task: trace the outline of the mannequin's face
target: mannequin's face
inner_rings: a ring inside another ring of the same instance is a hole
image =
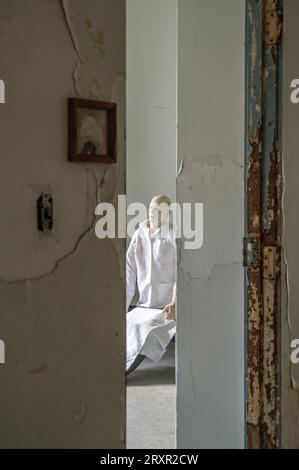
[[[153,228],[157,228],[167,223],[169,218],[169,207],[167,203],[163,202],[158,199],[154,198],[150,203],[149,214],[150,226]]]

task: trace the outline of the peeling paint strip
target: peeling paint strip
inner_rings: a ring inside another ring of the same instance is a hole
[[[247,240],[256,240],[256,247],[254,259],[257,257],[258,262],[247,266],[246,289],[247,323],[247,361],[246,368],[247,372],[246,401],[247,408],[246,421],[247,428],[246,443],[248,448],[262,448],[261,418],[262,414],[262,375],[261,371],[262,355],[262,339],[261,335],[262,325],[262,277],[260,267],[261,221],[261,207],[260,202],[261,198],[262,168],[262,124],[261,120],[262,102],[262,83],[260,69],[262,50],[262,41],[261,2],[255,2],[251,0],[247,0],[246,35],[246,144],[245,166],[246,176],[245,182],[246,194],[246,208],[247,212],[245,232]]]
[[[246,190],[247,198],[246,241],[253,237],[260,241],[260,248],[256,254],[258,261],[255,265],[247,265],[247,430],[247,443],[249,448],[278,448],[280,441],[280,373],[279,360],[280,348],[279,344],[280,336],[279,308],[278,304],[280,280],[275,277],[268,279],[263,269],[264,254],[266,246],[279,252],[280,197],[279,188],[279,161],[281,138],[279,112],[281,87],[280,72],[280,44],[281,34],[277,35],[275,42],[267,40],[268,17],[269,7],[274,8],[278,19],[282,22],[282,5],[280,0],[247,0],[246,49],[246,136]]]
[[[179,170],[177,174],[177,178],[180,176],[184,168],[184,158],[181,162]]]

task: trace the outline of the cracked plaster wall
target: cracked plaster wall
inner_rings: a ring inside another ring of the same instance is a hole
[[[242,448],[244,444],[244,325],[242,247],[244,212],[243,162],[244,158],[244,50],[245,16],[243,1],[234,0],[179,0],[179,55],[178,78],[178,165],[180,169],[177,182],[178,202],[204,202],[204,244],[199,251],[186,251],[179,247],[178,262],[177,379],[177,438],[179,448]]]
[[[282,377],[282,448],[299,448],[299,365],[291,365],[290,358],[290,344],[292,340],[299,338],[299,295],[298,284],[299,280],[298,253],[299,225],[298,221],[299,193],[299,166],[298,157],[299,147],[298,138],[299,104],[295,105],[290,102],[290,82],[294,79],[299,78],[299,63],[298,52],[299,30],[299,3],[295,0],[284,0],[283,67],[283,179],[284,183],[283,210],[284,225],[283,238],[284,263],[283,267],[282,300],[282,315],[281,319],[282,333],[281,343],[282,361],[281,365]]]
[[[117,202],[117,195],[125,192],[124,122],[125,104],[125,3],[121,0],[3,0],[0,4],[0,71],[6,86],[6,104],[0,107],[1,166],[0,171],[1,236],[0,291],[0,337],[5,341],[7,365],[0,367],[0,447],[122,447],[124,443],[124,271],[125,241],[98,240],[94,233],[94,209],[98,201]],[[71,96],[117,102],[118,106],[118,161],[116,165],[68,163],[67,158],[67,112],[66,99]],[[54,201],[54,231],[49,237],[38,234],[36,219],[36,200],[41,190],[51,190]]]

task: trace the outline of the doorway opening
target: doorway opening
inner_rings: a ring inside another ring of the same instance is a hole
[[[127,76],[126,183],[127,204],[142,203],[148,211],[146,219],[151,220],[149,210],[155,196],[164,196],[164,202],[176,203],[177,145],[177,20],[178,2],[173,0],[156,1],[140,0],[127,0],[127,35],[126,52]],[[137,262],[141,263],[148,257],[153,257],[137,275],[147,277],[152,284],[140,289],[140,279],[134,278],[136,289],[127,295],[127,339],[127,351],[134,349],[128,334],[129,323],[137,313],[143,316],[154,310],[154,322],[158,321],[160,325],[153,323],[138,345],[138,353],[131,365],[127,379],[127,409],[126,442],[127,448],[155,449],[176,447],[175,424],[176,397],[175,370],[175,319],[169,317],[162,326],[167,313],[162,310],[175,299],[176,262],[173,256],[176,252],[169,241],[167,248],[155,239],[155,245],[151,245],[156,255],[149,251],[146,255],[141,249]],[[127,259],[133,237],[127,237]],[[135,215],[133,211],[128,217],[128,223]],[[157,265],[161,267],[157,270],[153,265],[155,258]],[[142,235],[146,237],[147,227]]]

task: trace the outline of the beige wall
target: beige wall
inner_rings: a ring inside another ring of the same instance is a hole
[[[125,52],[125,2],[121,0],[11,0],[0,3],[0,74],[6,85],[6,104],[0,106],[0,140],[1,144],[0,177],[1,236],[0,251],[0,338],[6,342],[6,365],[0,367],[0,447],[120,447],[124,445],[124,263],[125,241],[97,240],[94,231],[94,210],[97,200],[116,202],[118,193],[124,193],[125,158],[124,154]],[[118,163],[113,165],[68,163],[67,158],[67,115],[66,98],[75,96],[112,101],[118,103]],[[50,236],[39,235],[36,222],[36,199],[43,189],[51,190],[54,201],[54,230]]]
[[[287,448],[299,448],[299,365],[291,366],[290,357],[290,344],[292,340],[299,338],[299,291],[298,287],[299,279],[299,254],[298,250],[299,230],[298,214],[299,200],[299,161],[298,157],[299,151],[298,129],[299,123],[299,105],[292,104],[290,100],[290,81],[299,78],[299,58],[298,53],[299,31],[299,2],[295,0],[284,0],[284,29],[283,52],[283,182],[284,186],[283,207],[284,228],[283,241],[284,256],[283,277],[282,329],[282,438],[282,447]]]

